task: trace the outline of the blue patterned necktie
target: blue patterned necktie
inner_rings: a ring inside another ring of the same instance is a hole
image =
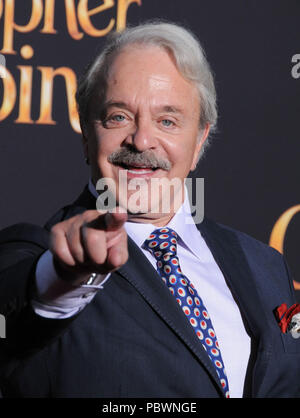
[[[157,271],[182,309],[192,327],[209,357],[217,372],[226,397],[229,398],[229,388],[225,370],[219,346],[213,326],[207,310],[193,285],[185,275],[181,271],[177,254],[177,233],[170,228],[159,228],[152,232],[145,242],[146,247],[155,257],[157,261]]]

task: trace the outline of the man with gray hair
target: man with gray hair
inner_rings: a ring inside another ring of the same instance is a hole
[[[186,28],[170,23],[148,22],[109,37],[103,50],[88,67],[79,83],[77,95],[85,158],[92,170],[89,184],[76,202],[62,209],[42,229],[32,225],[16,225],[0,232],[0,307],[7,320],[7,338],[1,342],[1,389],[4,396],[39,397],[184,397],[294,397],[300,395],[300,343],[280,331],[274,311],[283,303],[294,304],[294,296],[286,265],[281,255],[274,250],[246,235],[206,219],[196,225],[192,215],[185,181],[190,171],[195,169],[217,121],[216,96],[212,73],[198,40]],[[104,178],[109,189],[102,188]]]

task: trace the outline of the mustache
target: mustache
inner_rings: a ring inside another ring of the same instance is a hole
[[[119,165],[123,164],[127,166],[143,166],[155,169],[158,168],[168,171],[170,170],[172,165],[169,160],[161,158],[155,155],[152,151],[148,150],[141,152],[135,151],[128,148],[122,148],[113,152],[109,155],[108,160],[110,163]]]

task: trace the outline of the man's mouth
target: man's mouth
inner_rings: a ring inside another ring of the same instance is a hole
[[[157,169],[158,171],[158,167],[153,167],[142,165],[136,164],[132,165],[128,165],[124,163],[117,164],[121,167],[129,172],[127,173],[143,175],[144,174],[153,174]]]

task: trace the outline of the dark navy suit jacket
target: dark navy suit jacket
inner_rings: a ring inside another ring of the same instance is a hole
[[[60,320],[41,318],[32,311],[30,300],[35,291],[34,284],[35,267],[39,257],[48,247],[49,229],[56,223],[90,208],[95,208],[95,200],[86,189],[75,203],[64,208],[50,220],[44,228],[28,224],[18,224],[0,231],[0,312],[6,316],[7,339],[0,339],[0,387],[4,397],[189,397],[224,397],[215,370],[181,309],[141,250],[129,239],[129,258],[126,264],[112,274],[103,291],[99,291],[90,304],[80,313],[72,318]],[[300,341],[282,333],[275,318],[274,309],[284,302],[290,305],[295,303],[293,287],[285,261],[279,253],[247,235],[205,219],[198,227],[221,270],[236,302],[239,306],[246,329],[251,339],[251,352],[244,387],[244,397],[300,397]]]

